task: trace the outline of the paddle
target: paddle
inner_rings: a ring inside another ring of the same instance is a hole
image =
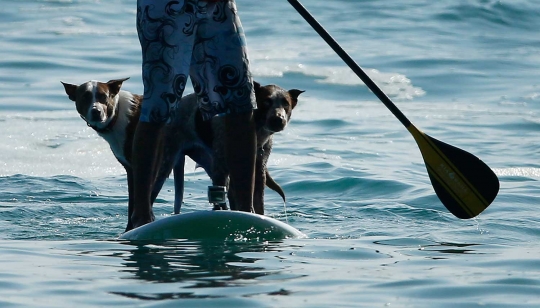
[[[287,0],[313,28],[342,59],[358,76],[366,85],[401,122],[413,136],[421,152],[433,187],[437,195],[445,207],[455,216],[462,219],[466,219],[475,217],[488,207],[495,198],[499,189],[499,182],[497,177],[487,165],[474,155],[458,148],[431,137],[416,128],[394,104],[387,96],[367,75],[305,8],[305,7],[296,0]]]

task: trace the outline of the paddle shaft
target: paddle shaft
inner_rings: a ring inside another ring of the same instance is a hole
[[[399,120],[407,128],[412,124],[406,117],[395,105],[388,97],[371,79],[363,70],[341,47],[335,40],[305,8],[301,3],[296,0],[287,0],[312,27],[343,60],[364,83],[380,100]]]

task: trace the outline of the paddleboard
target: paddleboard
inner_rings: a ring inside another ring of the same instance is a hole
[[[160,241],[177,239],[198,240],[207,240],[211,239],[220,240],[279,240],[289,238],[302,238],[307,236],[293,227],[285,223],[270,217],[256,214],[237,211],[198,211],[184,214],[180,214],[166,217],[126,232],[119,237],[120,240],[139,241]]]

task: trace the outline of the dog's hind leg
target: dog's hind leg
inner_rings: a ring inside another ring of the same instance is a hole
[[[167,177],[168,176],[159,176],[156,180],[156,181],[153,188],[151,196],[151,203],[152,205],[155,201],[161,189],[162,188]]]
[[[161,167],[155,180],[152,191],[151,196],[151,204],[153,205],[163,186],[165,182],[169,176],[172,168],[169,164],[164,163]]]

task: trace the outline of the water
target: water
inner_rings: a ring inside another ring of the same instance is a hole
[[[540,87],[537,76],[540,69],[540,4],[536,1],[410,1],[308,0],[304,4],[418,127],[432,136],[477,155],[495,170],[502,184],[497,200],[474,220],[458,220],[445,209],[434,194],[417,145],[405,129],[285,1],[237,1],[247,35],[254,75],[259,82],[304,90],[288,130],[276,136],[269,169],[275,179],[282,185],[288,197],[287,218],[278,194],[267,192],[267,214],[290,224],[307,234],[309,239],[248,243],[176,242],[142,246],[116,241],[126,222],[127,187],[124,169],[116,162],[107,144],[80,120],[71,101],[65,96],[60,81],[74,83],[130,77],[123,88],[141,94],[140,53],[134,23],[136,6],[128,0],[2,0],[0,19],[0,307],[96,307],[100,306],[191,307],[535,307],[540,306],[540,215],[536,208],[540,200],[538,134],[540,127]],[[185,212],[207,209],[205,194],[209,179],[190,162],[186,168]],[[171,215],[174,187],[169,179],[156,203],[157,217]]]

